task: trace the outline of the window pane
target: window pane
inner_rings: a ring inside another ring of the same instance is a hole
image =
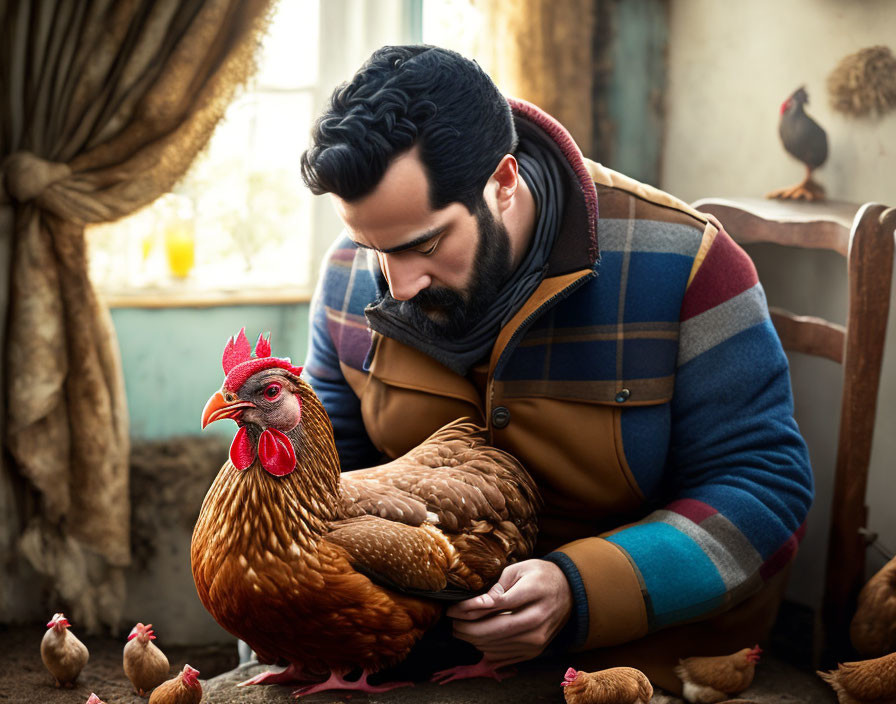
[[[182,182],[152,205],[119,222],[90,228],[91,276],[106,293],[118,294],[132,292],[134,288],[154,289],[239,291],[253,289],[309,288],[310,284],[310,195],[300,178],[299,159],[306,142],[312,117],[310,92],[288,93],[250,93],[235,101],[218,127],[205,153],[198,158]]]

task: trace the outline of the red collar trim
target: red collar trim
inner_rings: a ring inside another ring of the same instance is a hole
[[[575,173],[583,192],[587,211],[590,247],[589,251],[592,261],[596,261],[598,254],[597,234],[598,202],[595,184],[585,165],[583,154],[566,128],[550,115],[540,108],[524,100],[515,98],[507,98],[514,114],[524,117],[542,129],[558,146]]]

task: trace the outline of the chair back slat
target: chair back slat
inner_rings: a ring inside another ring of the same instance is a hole
[[[843,364],[846,327],[818,317],[796,315],[780,308],[770,307],[771,318],[785,350],[826,358],[839,364]]]

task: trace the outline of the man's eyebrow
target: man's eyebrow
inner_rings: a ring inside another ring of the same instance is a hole
[[[379,249],[354,241],[355,245],[360,248],[373,250],[383,254],[392,254],[412,249],[421,245],[443,233],[448,228],[445,226],[440,226],[427,231],[407,243],[394,247],[383,249]]]

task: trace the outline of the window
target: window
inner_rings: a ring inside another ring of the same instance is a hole
[[[91,278],[109,305],[186,305],[248,301],[297,301],[310,296],[322,252],[340,229],[327,198],[314,198],[301,181],[299,165],[301,152],[306,148],[312,123],[335,86],[350,76],[374,48],[386,43],[411,41],[418,35],[413,18],[419,16],[419,0],[369,0],[360,6],[351,0],[291,0],[279,2],[263,45],[257,74],[232,103],[206,148],[172,192],[119,222],[90,227],[87,233]]]

